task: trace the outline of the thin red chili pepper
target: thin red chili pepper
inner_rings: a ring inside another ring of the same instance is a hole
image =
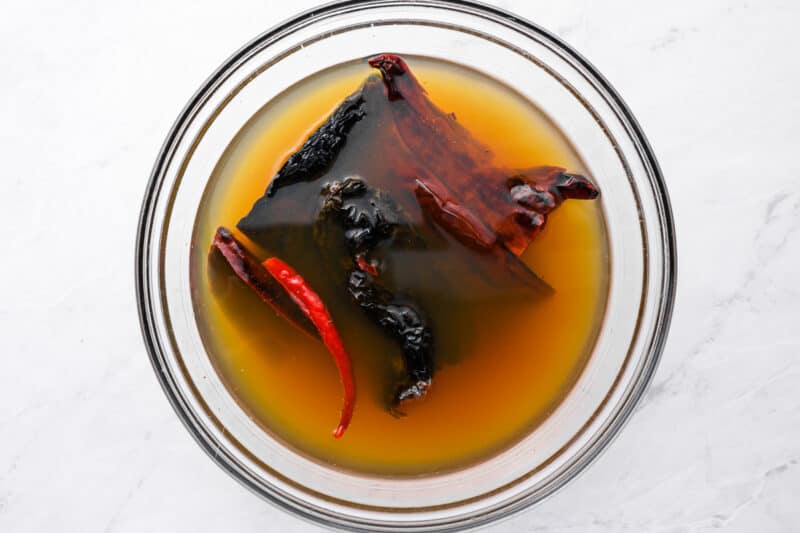
[[[355,400],[355,387],[350,358],[344,347],[338,332],[328,311],[321,299],[300,274],[282,260],[276,257],[270,257],[262,263],[265,269],[279,282],[301,310],[312,322],[317,329],[325,345],[332,355],[337,366],[344,389],[344,400],[339,423],[333,434],[335,438],[340,438],[348,426],[352,417]]]

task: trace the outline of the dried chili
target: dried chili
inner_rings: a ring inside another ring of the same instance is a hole
[[[431,384],[433,369],[432,355],[433,341],[433,334],[420,310],[412,303],[395,297],[388,291],[376,283],[372,275],[363,270],[353,270],[349,276],[347,289],[353,299],[367,315],[388,334],[401,343],[401,352],[407,375],[406,379],[397,386],[393,396],[393,402],[395,406],[404,400],[421,398],[426,394]]]
[[[357,92],[344,100],[322,126],[314,132],[298,151],[290,156],[271,182],[266,192],[266,196],[273,196],[278,189],[302,181],[311,181],[320,177],[330,166],[345,144],[347,135],[355,124],[365,116],[364,103],[364,98],[361,92]]]
[[[311,320],[321,336],[323,342],[332,355],[336,364],[344,390],[344,399],[339,424],[334,432],[334,438],[340,438],[349,425],[353,412],[356,392],[350,358],[344,347],[340,336],[326,307],[318,295],[298,273],[286,263],[277,257],[272,257],[263,262],[264,267],[274,279],[278,281],[306,316]]]
[[[267,271],[262,265],[233,235],[229,230],[223,227],[219,227],[216,232],[212,244],[212,251],[219,251],[235,274],[257,294],[260,298],[291,323],[303,331],[318,338],[317,330],[307,316],[300,312],[282,287]]]
[[[459,205],[455,200],[447,196],[447,192],[429,182],[425,183],[420,180],[416,180],[415,194],[420,205],[425,213],[429,215],[434,221],[447,230],[460,242],[473,249],[481,251],[489,251],[496,243],[496,234],[488,228],[468,210]]]
[[[440,212],[437,218],[448,221],[441,226],[464,243],[479,251],[488,240],[471,238],[465,229],[478,227],[474,222],[479,219],[496,237],[497,242],[515,255],[520,255],[545,224],[548,213],[566,198],[589,199],[598,197],[599,191],[589,179],[577,174],[569,174],[556,167],[540,167],[517,175],[533,192],[551,195],[553,202],[545,206],[527,202],[531,195],[525,190],[512,191],[507,179],[512,175],[509,170],[495,167],[489,150],[475,139],[452,115],[444,112],[428,99],[424,89],[403,59],[393,54],[382,54],[369,59],[369,64],[381,72],[390,105],[400,138],[414,157],[419,176],[418,182],[447,202],[437,202]],[[423,190],[422,201],[426,201],[429,213],[432,206],[430,196]],[[454,204],[459,206],[458,211],[443,209]],[[421,189],[417,185],[417,194],[419,199]]]
[[[544,294],[552,293],[552,288],[542,280],[523,262],[504,246],[498,246],[496,233],[488,228],[471,212],[456,202],[452,197],[446,196],[447,192],[429,180],[426,184],[417,179],[414,193],[424,213],[461,243],[473,250],[493,256],[504,267],[505,271],[526,286]],[[516,212],[516,216],[528,216],[528,212]],[[520,223],[515,217],[514,224]]]
[[[405,379],[398,384],[392,398],[392,404],[396,405],[405,400],[419,398],[425,395],[430,385],[433,371],[432,356],[433,334],[422,312],[414,302],[396,296],[373,280],[379,270],[365,258],[377,246],[393,239],[402,218],[398,207],[381,191],[368,186],[361,178],[349,177],[326,185],[321,190],[322,202],[316,223],[327,226],[330,221],[335,221],[342,228],[344,241],[356,268],[349,273],[347,289],[352,299],[368,317],[401,345],[401,353],[406,373]]]

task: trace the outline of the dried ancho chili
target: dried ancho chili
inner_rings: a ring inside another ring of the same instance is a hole
[[[404,400],[423,398],[430,388],[436,368],[447,354],[435,352],[436,314],[467,301],[486,301],[500,294],[506,299],[511,295],[544,297],[553,290],[518,257],[546,225],[549,214],[567,199],[591,200],[600,194],[590,179],[550,165],[515,169],[497,167],[490,151],[451,115],[434,105],[405,61],[394,54],[381,54],[367,60],[377,71],[337,107],[330,116],[284,164],[236,227],[251,240],[284,260],[270,259],[262,265],[222,228],[213,242],[238,276],[287,319],[305,331],[320,336],[337,361],[345,390],[345,404],[337,436],[343,431],[353,410],[349,361],[327,311],[317,313],[325,299],[333,315],[359,308],[363,317],[375,324],[398,346],[404,369],[391,386],[392,408]],[[414,256],[444,249],[450,254],[427,254],[423,272]],[[306,279],[299,278],[289,264],[306,273]]]

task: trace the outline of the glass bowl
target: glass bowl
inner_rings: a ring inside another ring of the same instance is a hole
[[[142,331],[155,373],[180,419],[211,458],[238,481],[271,503],[323,525],[358,531],[446,531],[474,527],[503,518],[551,495],[590,464],[622,428],[653,376],[667,335],[675,288],[676,263],[674,234],[667,192],[654,156],[636,121],[618,94],[590,63],[554,35],[507,12],[473,2],[430,0],[356,0],[323,6],[276,26],[238,50],[205,82],[178,117],[157,157],[143,203],[136,247],[136,283]],[[603,322],[588,362],[576,384],[551,415],[512,447],[477,464],[444,474],[397,479],[346,472],[297,454],[256,425],[231,396],[214,369],[202,343],[193,313],[189,266],[192,231],[200,200],[212,171],[234,135],[264,103],[318,70],[387,50],[402,55],[430,56],[466,65],[513,87],[547,114],[570,139],[603,192],[603,205],[611,264],[608,298]]]

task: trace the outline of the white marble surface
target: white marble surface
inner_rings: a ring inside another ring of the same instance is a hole
[[[179,423],[154,378],[140,338],[133,291],[133,244],[139,205],[153,159],[176,114],[203,79],[243,42],[312,2],[250,1],[225,7],[218,1],[138,2],[9,2],[3,4],[0,22],[0,224],[4,230],[0,272],[0,532],[47,531],[318,531],[258,500],[211,463]],[[622,435],[592,468],[566,489],[537,508],[488,530],[495,532],[649,531],[671,533],[713,530],[781,532],[800,529],[800,217],[800,101],[799,97],[800,3],[790,0],[675,2],[509,1],[495,2],[551,29],[587,56],[611,80],[638,116],[658,155],[671,192],[679,237],[680,277],[672,331],[661,366],[646,399]]]

